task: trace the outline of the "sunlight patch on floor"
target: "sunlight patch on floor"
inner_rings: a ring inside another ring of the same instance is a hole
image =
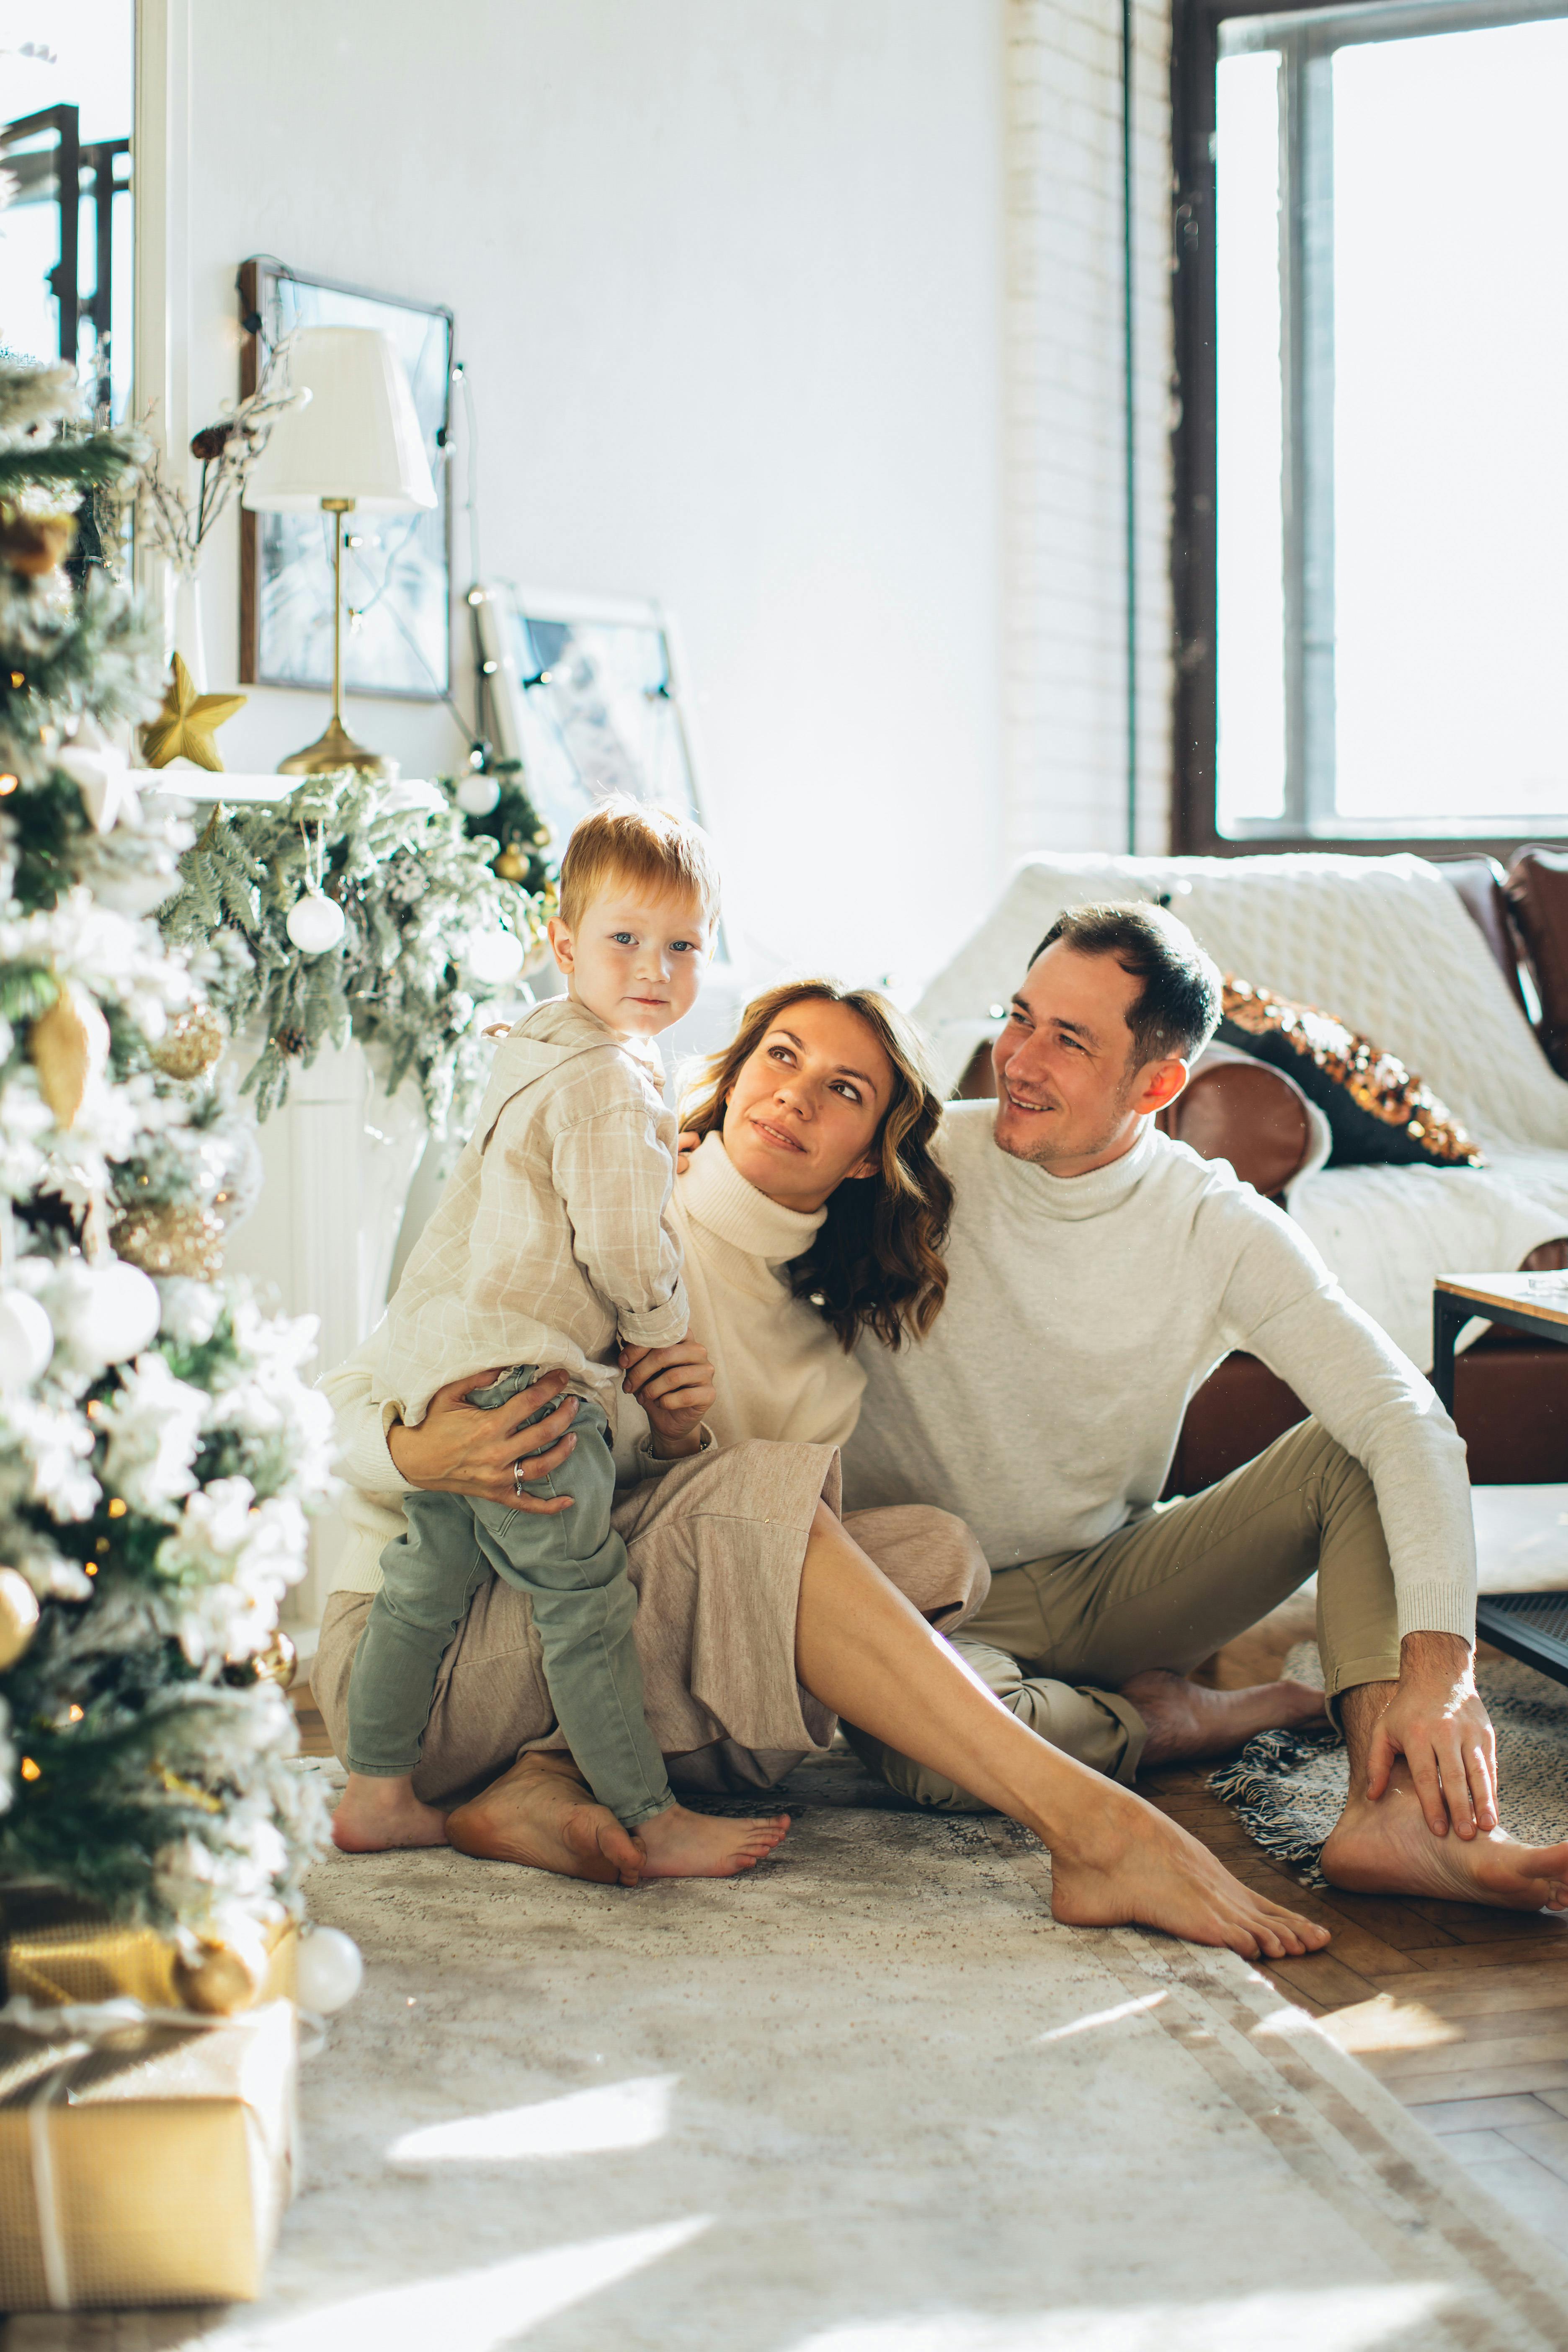
[[[550,2249],[477,2270],[450,2273],[323,2304],[311,2311],[226,2331],[219,2340],[226,2352],[429,2352],[436,2346],[461,2347],[461,2352],[493,2352],[520,2339],[530,2328],[667,2257],[711,2227],[713,2216],[700,2216],[640,2231]]]
[[[1239,2299],[1184,2305],[1166,2304],[1116,2308],[1076,2309],[999,2318],[953,2310],[935,2315],[848,2325],[798,2341],[788,2352],[1417,2352],[1426,2332],[1457,2298],[1449,2286],[1434,2284],[1372,2284],[1328,2291],[1279,2291]]]
[[[388,2160],[400,2165],[455,2162],[491,2162],[595,2154],[647,2147],[668,2130],[670,2103],[678,2074],[633,2079],[507,2110],[464,2116],[407,2132],[389,2146]]]

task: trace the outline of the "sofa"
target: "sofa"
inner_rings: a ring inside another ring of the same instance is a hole
[[[1166,901],[1185,919],[1226,973],[1335,1014],[1415,1070],[1469,1129],[1485,1157],[1482,1168],[1333,1165],[1323,1116],[1282,1074],[1234,1051],[1210,1051],[1163,1125],[1205,1157],[1220,1158],[1301,1223],[1347,1290],[1424,1369],[1429,1367],[1431,1286],[1437,1273],[1568,1266],[1568,854],[1545,846],[1522,849],[1507,873],[1490,858],[1362,857],[1303,853],[1229,858],[1031,857],[1020,867],[995,911],[930,985],[916,1008],[951,1094],[994,1094],[989,1046],[1028,954],[1062,908],[1099,898]],[[1474,1323],[1461,1345],[1454,1407],[1476,1484],[1551,1483],[1568,1478],[1568,1350]],[[1166,1491],[1194,1493],[1229,1472],[1304,1415],[1300,1401],[1255,1358],[1231,1355],[1191,1400]]]

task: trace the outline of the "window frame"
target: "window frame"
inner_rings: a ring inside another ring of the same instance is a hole
[[[1507,834],[1430,833],[1414,836],[1311,823],[1311,803],[1322,800],[1322,769],[1311,758],[1310,683],[1304,661],[1291,660],[1286,677],[1287,713],[1299,806],[1293,816],[1253,823],[1243,835],[1221,834],[1217,808],[1217,429],[1215,131],[1221,25],[1230,19],[1274,17],[1311,55],[1310,18],[1331,12],[1302,7],[1300,0],[1173,0],[1171,78],[1173,178],[1173,267],[1176,419],[1172,434],[1173,485],[1172,580],[1175,634],[1172,846],[1176,853],[1233,856],[1304,849],[1375,855],[1406,852],[1436,858],[1484,853],[1508,864],[1524,843],[1568,841],[1568,816],[1558,832],[1539,825]],[[1478,25],[1533,22],[1568,16],[1568,0],[1521,0],[1491,7],[1483,0],[1331,0],[1341,24],[1321,55],[1352,42],[1387,38],[1394,26],[1408,37]],[[1285,387],[1288,466],[1295,490],[1294,511],[1332,484],[1310,480],[1314,434],[1309,371],[1292,369]],[[1301,335],[1306,277],[1311,264],[1299,212],[1286,224],[1290,266],[1281,289],[1287,338]],[[1292,546],[1287,520],[1286,639],[1300,644],[1312,633],[1311,592]]]

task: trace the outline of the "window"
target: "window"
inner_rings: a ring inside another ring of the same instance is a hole
[[[0,339],[12,356],[73,362],[99,413],[120,422],[128,414],[132,370],[133,270],[130,139],[133,101],[132,0],[75,0],[70,11],[47,5],[19,12],[26,20],[0,54]]]
[[[1179,342],[1184,408],[1177,449],[1183,846],[1258,845],[1260,840],[1506,843],[1568,827],[1568,15],[1428,1],[1232,15],[1223,0],[1194,0],[1184,8],[1177,65]]]

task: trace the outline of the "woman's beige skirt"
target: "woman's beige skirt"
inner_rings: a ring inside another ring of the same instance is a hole
[[[615,1513],[640,1601],[634,1629],[644,1678],[646,1713],[677,1785],[710,1790],[771,1786],[805,1754],[831,1742],[836,1718],[795,1680],[795,1631],[805,1542],[818,1501],[840,1513],[840,1470],[835,1447],[753,1441],[681,1464],[621,1499]],[[426,1802],[450,1803],[487,1784],[529,1748],[561,1748],[527,1595],[497,1578],[479,1589],[443,1661],[414,1787]],[[962,1522],[937,1509],[910,1506],[849,1515],[846,1530],[926,1617],[949,1631],[984,1599],[990,1575],[975,1540]],[[374,1596],[342,1591],[330,1596],[311,1674],[312,1692],[337,1754],[343,1754],[352,1664]]]

